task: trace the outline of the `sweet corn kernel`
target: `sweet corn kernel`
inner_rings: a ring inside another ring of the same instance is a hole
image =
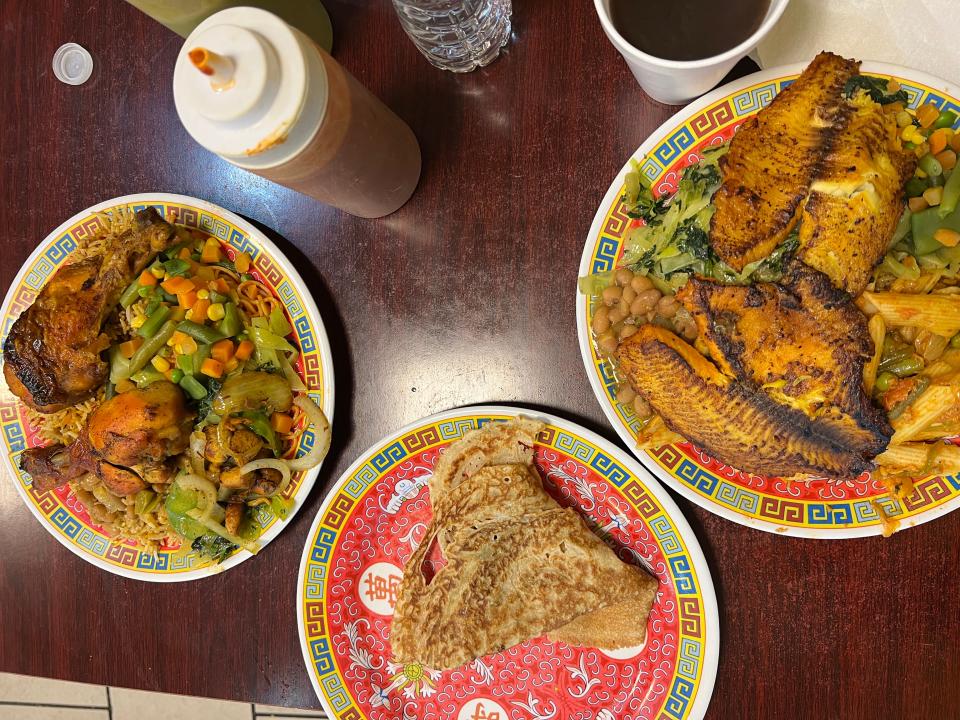
[[[912,141],[913,136],[917,132],[915,127],[912,123],[903,127],[900,134],[901,139],[905,141]]]
[[[154,356],[151,361],[151,363],[155,369],[163,373],[169,370],[171,366],[169,362],[163,358],[159,356]]]
[[[943,187],[932,187],[925,190],[922,196],[929,206],[937,206],[941,203],[943,192]]]
[[[223,319],[225,312],[224,307],[222,303],[212,303],[207,311],[207,315],[210,320],[217,321]]]
[[[174,337],[172,335],[171,338],[167,340],[167,343],[166,343],[168,347],[173,347],[176,345],[176,341]]]
[[[130,322],[131,326],[135,329],[142,327],[146,320],[146,317],[138,315],[133,318]]]
[[[209,299],[209,291],[206,289],[202,289],[197,291],[197,297],[200,299]]]

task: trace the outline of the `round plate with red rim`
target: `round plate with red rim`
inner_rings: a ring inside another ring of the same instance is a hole
[[[635,460],[599,436],[561,418],[500,406],[458,408],[414,423],[370,447],[341,477],[327,497],[314,522],[302,557],[297,594],[299,632],[305,663],[318,697],[331,718],[374,720],[417,718],[421,720],[504,720],[518,718],[604,720],[701,718],[707,709],[715,678],[719,644],[717,605],[710,574],[696,538],[669,496]],[[432,516],[427,481],[439,455],[466,432],[488,423],[509,420],[523,413],[547,423],[535,446],[535,463],[547,490],[563,505],[576,508],[624,561],[640,564],[660,580],[643,647],[612,652],[551,642],[540,637],[443,673],[418,664],[399,665],[392,661],[389,637],[394,602],[404,566],[419,543]]]
[[[169,222],[202,231],[218,239],[225,254],[231,259],[239,252],[248,252],[253,261],[250,273],[269,288],[282,303],[295,336],[288,338],[301,352],[295,367],[310,394],[331,421],[334,407],[334,382],[332,356],[322,320],[308,289],[295,268],[266,236],[238,215],[205,200],[165,193],[146,193],[110,199],[79,212],[48,235],[26,261],[9,288],[1,310],[3,339],[16,319],[31,303],[55,270],[71,261],[80,241],[103,228],[102,217],[118,208],[140,209],[152,205]],[[37,429],[31,425],[24,405],[8,389],[5,382],[0,379],[0,424],[2,428],[6,469],[27,507],[59,542],[85,560],[105,570],[134,579],[163,582],[194,580],[229,569],[252,556],[247,550],[237,550],[220,564],[212,564],[188,548],[170,544],[153,554],[131,543],[115,542],[90,517],[86,509],[65,486],[52,491],[39,491],[19,466],[19,456],[25,449],[45,444]],[[257,518],[264,528],[258,542],[262,547],[278,535],[304,502],[319,472],[319,466],[294,476],[283,496],[293,500],[293,507],[283,521],[261,510]],[[314,434],[308,429],[302,434],[297,453],[302,455],[313,446]]]
[[[727,519],[763,530],[797,536],[820,538],[843,538],[882,534],[885,524],[881,512],[899,529],[931,520],[960,506],[960,477],[944,476],[917,478],[913,494],[899,499],[866,473],[852,482],[813,478],[795,482],[749,474],[721,463],[688,442],[668,445],[649,452],[635,448],[640,423],[630,407],[616,402],[617,370],[607,356],[599,352],[590,329],[594,308],[589,297],[577,292],[578,335],[583,359],[594,392],[613,427],[640,460],[661,480],[695,503]],[[800,64],[762,71],[723,86],[684,108],[655,131],[632,156],[658,195],[674,193],[683,168],[700,160],[702,148],[728,141],[740,124],[766,106],[778,93],[793,82],[806,65]],[[632,222],[621,199],[624,192],[624,176],[633,168],[629,160],[610,186],[594,218],[582,256],[579,275],[608,271],[615,266],[623,251],[624,237]],[[918,71],[874,62],[863,62],[862,73],[896,80],[907,91],[911,108],[927,103],[960,112],[960,87]]]

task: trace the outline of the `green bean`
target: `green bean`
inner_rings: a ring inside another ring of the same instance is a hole
[[[224,304],[224,318],[219,322],[218,327],[219,332],[225,337],[231,337],[235,335],[243,328],[237,308],[233,302],[228,302]]]
[[[142,389],[153,383],[166,379],[165,375],[151,365],[144,366],[144,368],[130,376],[130,380],[136,384],[138,388]]]
[[[154,288],[149,286],[141,286],[137,291],[138,296],[141,298],[146,298],[154,293]]]
[[[955,168],[946,181],[938,210],[938,214],[942,219],[955,211],[960,201],[960,172]]]
[[[230,299],[228,295],[225,295],[215,291],[210,290],[209,293],[209,298],[212,303],[225,303]]]
[[[225,337],[222,333],[215,329],[187,320],[185,320],[179,323],[177,329],[202,343],[211,344],[220,340]]]
[[[206,388],[197,380],[191,375],[185,375],[179,382],[180,387],[190,395],[193,399],[198,400],[203,399],[207,394]]]
[[[175,368],[171,374],[171,381],[178,384],[185,374],[184,371],[179,368]]]
[[[947,128],[951,128],[956,122],[958,117],[957,113],[951,110],[943,110],[933,124],[934,129]]]
[[[875,387],[878,391],[883,392],[887,391],[894,385],[897,380],[896,376],[889,372],[882,372],[877,377],[875,383]]]
[[[918,167],[929,176],[937,176],[942,174],[943,168],[940,162],[932,154],[928,153],[921,158],[918,163]]]
[[[179,276],[186,275],[190,269],[191,266],[189,262],[178,258],[174,258],[163,263],[163,267],[166,273],[171,276]]]
[[[886,372],[890,372],[898,377],[902,377],[916,374],[922,370],[924,366],[923,359],[915,355],[903,359],[898,362],[888,365],[885,369]]]
[[[927,183],[921,178],[917,177],[913,177],[905,184],[905,190],[907,197],[917,197],[923,194],[923,193],[927,188]]]
[[[141,327],[138,330],[138,334],[145,339],[153,337],[168,319],[171,313],[171,309],[166,306],[158,306],[148,317]]]
[[[176,330],[176,321],[168,320],[157,332],[157,333],[145,341],[134,353],[130,360],[129,373],[135,373],[144,367],[152,358],[155,354],[161,350]]]
[[[124,291],[121,295],[119,300],[120,304],[123,308],[128,308],[140,297],[138,293],[140,288],[139,280],[135,279]]]
[[[926,390],[930,383],[930,379],[925,377],[921,377],[903,400],[895,405],[890,411],[888,416],[891,421],[898,419],[906,410],[910,405],[914,403],[921,394]]]

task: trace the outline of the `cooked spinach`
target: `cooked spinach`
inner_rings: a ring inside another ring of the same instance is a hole
[[[226,539],[213,533],[206,533],[195,538],[191,545],[191,547],[194,551],[219,563],[226,559],[236,550],[238,546]]]
[[[909,101],[908,94],[902,88],[894,93],[888,92],[888,79],[860,75],[855,75],[848,80],[844,88],[845,97],[850,99],[860,90],[865,91],[872,100],[882,105],[898,102],[902,102],[905,106]]]

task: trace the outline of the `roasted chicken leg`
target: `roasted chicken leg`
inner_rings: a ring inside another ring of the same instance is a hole
[[[15,321],[3,346],[4,376],[11,391],[32,408],[41,412],[54,412],[90,397],[106,379],[108,368],[100,356],[110,343],[102,329],[107,318],[116,305],[123,290],[144,268],[156,254],[168,248],[176,239],[174,227],[164,221],[153,207],[136,212],[135,227],[116,238],[103,254],[61,268],[43,288],[32,305]]]
[[[168,459],[183,452],[188,446],[194,415],[187,407],[182,391],[172,383],[161,380],[143,389],[136,389],[117,395],[101,404],[90,416],[86,426],[76,441],[69,446],[57,445],[26,450],[21,457],[21,466],[41,489],[52,489],[88,472],[94,472],[109,490],[119,496],[134,494],[149,484],[169,480],[170,470],[165,464]]]

